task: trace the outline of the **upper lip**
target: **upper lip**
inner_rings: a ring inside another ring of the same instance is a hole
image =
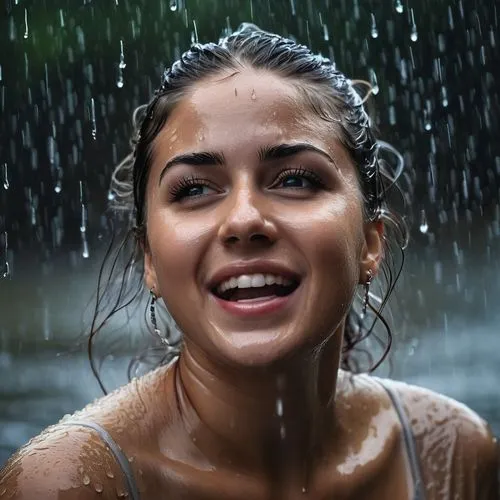
[[[246,274],[271,274],[284,277],[294,281],[299,282],[301,278],[300,274],[281,263],[273,261],[267,261],[262,260],[258,261],[236,262],[218,269],[217,271],[213,273],[208,281],[207,285],[210,290],[214,289],[222,283],[230,278]]]

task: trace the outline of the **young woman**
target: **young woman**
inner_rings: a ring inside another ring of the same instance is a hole
[[[151,295],[151,321],[171,361],[43,432],[15,455],[0,474],[0,498],[33,499],[316,499],[497,499],[496,442],[485,422],[464,405],[422,388],[355,373],[351,349],[372,330],[365,320],[371,280],[390,275],[389,234],[402,249],[405,244],[404,227],[385,199],[390,173],[380,158],[369,118],[354,85],[328,60],[311,53],[306,47],[248,25],[217,44],[195,45],[166,72],[160,89],[139,117],[132,152],[116,170],[113,183],[117,199],[134,217],[133,236],[142,257],[144,282]],[[183,336],[178,356],[156,313],[156,301],[163,301]],[[358,287],[362,295],[361,308],[354,307]]]

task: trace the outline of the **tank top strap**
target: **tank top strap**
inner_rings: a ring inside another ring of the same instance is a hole
[[[73,426],[79,426],[89,428],[98,433],[101,438],[107,445],[111,451],[116,461],[122,470],[125,477],[128,492],[131,500],[140,500],[139,493],[132,469],[128,460],[121,448],[106,430],[100,425],[91,421],[74,421],[72,422],[61,422],[60,425]]]
[[[373,377],[371,378],[377,381],[385,390],[389,396],[400,421],[402,427],[404,442],[410,468],[414,489],[414,500],[425,500],[425,495],[424,484],[422,478],[415,440],[408,418],[401,401],[397,393],[379,378]]]

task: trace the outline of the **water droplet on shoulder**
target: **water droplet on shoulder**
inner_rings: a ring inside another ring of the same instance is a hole
[[[122,488],[118,488],[116,491],[117,497],[120,498],[124,498],[128,497],[128,492]]]

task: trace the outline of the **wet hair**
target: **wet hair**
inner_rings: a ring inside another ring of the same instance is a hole
[[[389,351],[392,339],[390,328],[381,313],[394,287],[402,267],[408,232],[404,219],[390,207],[388,194],[402,171],[403,159],[395,149],[383,142],[375,140],[373,123],[364,106],[370,90],[363,97],[359,89],[360,82],[353,82],[337,69],[335,63],[290,39],[263,31],[253,25],[244,23],[237,31],[215,43],[195,44],[164,72],[161,85],[148,104],[139,107],[133,114],[134,133],[131,142],[132,150],[114,171],[111,183],[111,214],[126,231],[120,244],[115,247],[113,238],[100,271],[95,311],[88,341],[88,350],[92,368],[104,391],[92,354],[94,337],[114,314],[138,300],[145,291],[143,283],[143,251],[147,242],[146,212],[147,208],[146,187],[151,167],[154,140],[168,121],[173,109],[196,84],[206,78],[226,71],[237,72],[247,68],[267,71],[286,79],[315,114],[325,121],[346,148],[355,164],[363,200],[363,212],[365,221],[383,220],[384,224],[385,253],[378,282],[382,295],[371,294],[367,306],[373,313],[371,321],[364,313],[359,301],[354,301],[347,316],[341,364],[342,368],[355,372],[361,371],[360,361],[354,354],[360,342],[372,335],[385,348],[381,358],[374,363],[369,352],[364,351],[369,359],[370,371],[378,367]],[[147,355],[157,355],[156,365],[168,363],[178,353],[182,339],[178,331],[175,335],[172,319],[168,317],[161,327],[165,337],[144,354],[135,358],[129,368],[129,377],[137,363],[146,361]],[[388,341],[384,343],[373,329],[377,320],[383,322],[388,335]],[[393,246],[400,250],[400,265],[396,271]],[[392,167],[389,161],[382,159],[382,152],[391,154],[396,166]],[[112,290],[115,285],[119,288],[114,295]]]

